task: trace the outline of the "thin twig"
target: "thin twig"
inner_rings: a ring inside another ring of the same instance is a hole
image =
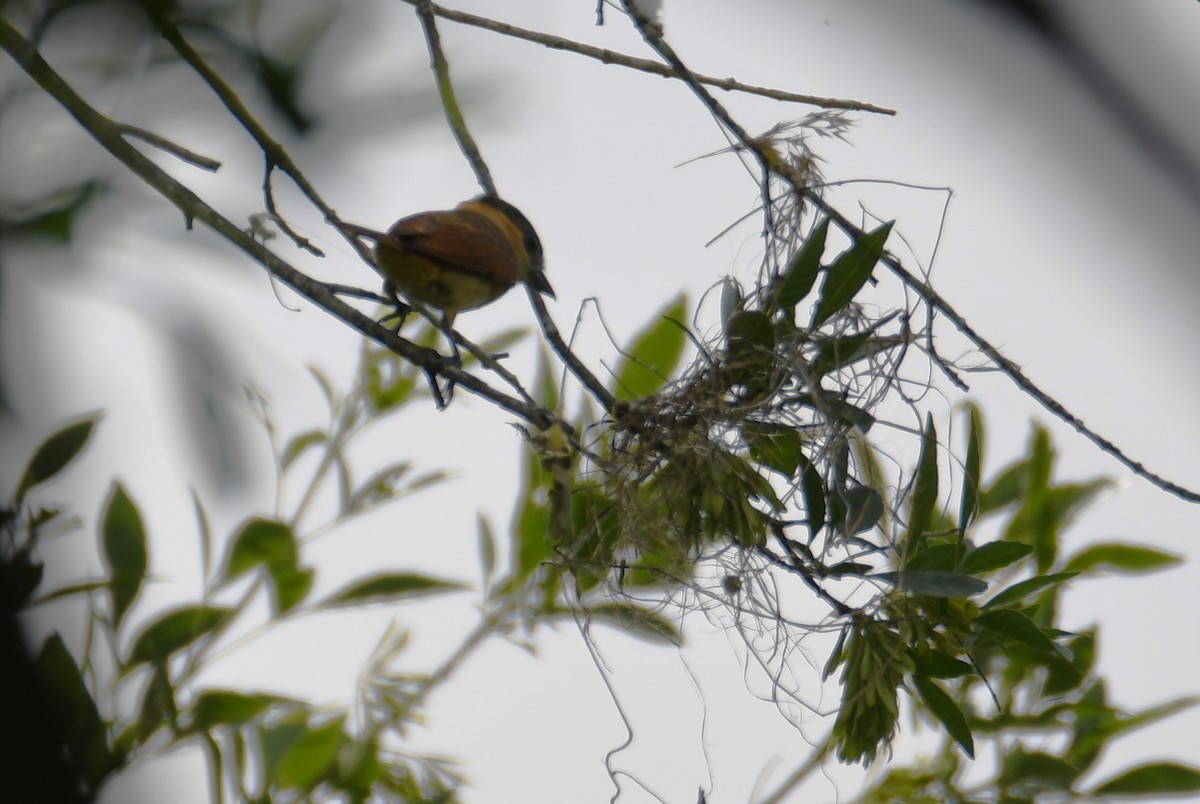
[[[197,153],[172,142],[161,136],[139,127],[128,124],[120,124],[119,129],[126,135],[140,139],[174,156],[187,163],[211,172],[215,172],[223,165],[220,161]]]
[[[608,64],[613,64],[669,78],[677,77],[671,69],[657,62],[582,43],[432,4],[433,13],[446,19],[548,47],[552,49],[575,53]],[[824,108],[866,112],[894,116],[897,110],[855,100],[826,97],[792,92],[747,84],[732,78],[721,78],[705,75],[696,75],[697,79],[704,84],[725,90],[757,95],[775,100],[816,106]],[[403,0],[416,5],[420,0]]]
[[[416,0],[415,5],[424,30],[431,58],[431,66],[436,76],[441,102],[452,131],[464,155],[470,163],[486,195],[498,195],[493,179],[476,143],[469,132],[450,79],[448,63],[441,46],[432,3],[428,0]]]

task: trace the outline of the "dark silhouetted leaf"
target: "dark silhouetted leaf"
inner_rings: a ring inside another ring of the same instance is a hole
[[[411,573],[394,573],[376,575],[359,581],[336,593],[321,604],[321,608],[331,608],[395,602],[408,599],[464,590],[470,588],[463,584]]]
[[[996,608],[1020,602],[1029,595],[1041,590],[1061,583],[1079,574],[1074,572],[1038,576],[1014,584],[1001,591],[985,604],[984,608]]]
[[[986,590],[988,584],[980,579],[958,573],[939,571],[905,571],[903,572],[883,572],[870,576],[894,585],[909,594],[944,598],[965,597],[981,593]]]
[[[18,504],[23,500],[28,491],[61,472],[85,446],[102,414],[96,414],[70,425],[56,432],[39,445],[24,472],[16,492],[15,499]]]
[[[112,615],[114,629],[119,627],[128,609],[139,593],[145,577],[148,563],[147,540],[140,514],[135,504],[119,483],[114,483],[111,488],[102,514],[101,543],[111,583]]]
[[[72,764],[86,782],[88,789],[94,792],[106,776],[115,769],[114,759],[109,751],[105,727],[98,710],[76,663],[58,634],[53,634],[45,640],[37,660],[38,674],[45,688],[46,699],[62,729]],[[4,728],[15,729],[11,734],[19,733],[19,724],[7,723]]]
[[[820,269],[820,261],[824,251],[830,220],[826,219],[815,227],[799,251],[795,254],[776,284],[773,305],[773,309],[791,309],[808,295],[814,285]]]
[[[127,671],[142,663],[151,662],[158,663],[164,661],[177,651],[213,631],[232,613],[232,609],[225,607],[195,605],[183,607],[163,615],[142,629],[130,650]]]
[[[857,239],[855,243],[832,263],[827,270],[810,329],[815,329],[844,308],[869,280],[876,264],[883,253],[884,245],[893,225],[889,222]]]
[[[920,675],[915,675],[913,679],[922,700],[927,708],[945,727],[948,733],[962,748],[969,758],[974,758],[974,747],[973,738],[965,716],[960,707],[932,680]]]

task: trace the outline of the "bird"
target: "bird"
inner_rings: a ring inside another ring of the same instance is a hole
[[[479,308],[496,300],[516,284],[523,283],[552,299],[556,296],[545,275],[544,256],[541,242],[531,223],[517,208],[495,195],[486,194],[461,203],[453,209],[421,212],[398,220],[386,233],[354,224],[342,224],[347,232],[373,241],[376,267],[385,279],[385,292],[395,301],[397,290],[409,299],[441,310],[443,329],[454,345],[451,327],[458,312]]]

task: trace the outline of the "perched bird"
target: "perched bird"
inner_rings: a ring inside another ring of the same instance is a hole
[[[375,260],[390,296],[398,291],[412,300],[440,309],[448,337],[457,312],[481,307],[497,299],[519,281],[552,298],[554,293],[545,276],[542,245],[530,222],[519,210],[496,196],[485,195],[464,202],[452,210],[423,212],[399,220],[386,233],[347,223],[344,230],[375,242]]]

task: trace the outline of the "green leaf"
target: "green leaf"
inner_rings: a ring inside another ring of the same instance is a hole
[[[794,475],[804,457],[802,450],[802,439],[794,427],[748,421],[742,424],[742,432],[747,442],[751,456],[761,464],[777,471],[790,478]]]
[[[982,414],[977,405],[968,402],[966,409],[968,424],[968,443],[963,472],[963,485],[959,511],[958,528],[961,534],[965,534],[966,529],[974,520],[979,511],[980,505],[981,473],[983,446]]]
[[[341,715],[321,726],[310,727],[301,732],[280,756],[274,771],[274,783],[282,788],[311,791],[332,771],[338,752],[347,741],[343,728],[345,716]]]
[[[910,555],[924,537],[929,525],[938,496],[937,437],[931,414],[927,414],[926,423],[913,491],[909,525],[906,538],[906,556]]]
[[[827,218],[815,227],[801,248],[794,256],[775,285],[773,309],[791,309],[808,295],[814,285],[820,269],[820,261],[824,251],[830,220]]]
[[[844,534],[850,536],[869,530],[879,522],[884,512],[883,498],[877,490],[861,484],[853,484],[841,492],[840,499],[844,505],[845,515],[842,525]]]
[[[983,574],[1007,567],[1029,555],[1033,552],[1032,546],[1018,542],[1004,541],[1002,540],[985,544],[967,554],[963,560],[961,570],[965,573],[975,575]]]
[[[1061,583],[1080,574],[1077,572],[1066,572],[1037,576],[1011,585],[998,593],[985,604],[983,608],[996,608],[1020,602],[1031,594],[1041,590]]]
[[[134,725],[137,741],[145,742],[161,728],[173,722],[176,711],[175,692],[168,676],[165,662],[154,664],[149,683],[145,686],[140,707]]]
[[[1080,774],[1080,770],[1058,757],[1039,752],[1028,752],[1018,747],[1009,751],[1004,757],[1000,779],[1002,784],[1032,784],[1042,788],[1068,790]]]
[[[892,572],[883,572],[870,576],[894,585],[909,594],[943,598],[966,597],[982,593],[987,590],[987,583],[979,579],[959,573],[940,571],[906,570],[900,573]]]
[[[930,649],[918,651],[915,658],[916,671],[921,675],[936,678],[954,678],[969,675],[975,672],[971,665],[940,651]]]
[[[730,379],[733,384],[765,385],[769,382],[774,356],[776,341],[775,330],[769,316],[758,310],[740,310],[732,315],[726,323],[727,353],[726,361],[730,370]]]
[[[286,614],[302,603],[312,588],[315,574],[314,570],[293,565],[283,564],[269,567],[274,611],[278,614]]]
[[[131,648],[126,671],[131,670],[141,663],[166,661],[172,654],[211,632],[221,625],[234,610],[227,607],[192,605],[180,608],[163,615],[142,629]]]
[[[1097,796],[1149,796],[1176,795],[1200,792],[1200,771],[1195,768],[1177,763],[1167,762],[1158,762],[1140,766],[1125,772],[1099,785],[1092,793]]]
[[[894,223],[888,221],[877,229],[858,238],[850,248],[836,259],[827,270],[810,328],[815,329],[845,307],[869,280],[876,264],[882,255],[885,242]]]
[[[87,443],[102,414],[97,413],[83,420],[67,426],[52,435],[39,445],[23,474],[14,497],[18,508],[28,491],[59,473],[77,456]]]
[[[256,718],[274,705],[281,703],[291,703],[290,699],[268,694],[250,694],[229,690],[208,690],[201,693],[196,699],[191,708],[193,728],[199,731],[206,731],[215,726],[226,725],[240,726]]]
[[[375,575],[356,582],[336,593],[321,604],[321,608],[332,608],[387,603],[468,589],[468,585],[410,573],[393,573]]]
[[[139,510],[119,482],[111,486],[102,516],[101,539],[103,552],[111,583],[112,612],[113,628],[118,629],[129,608],[139,593],[145,578],[148,563],[147,540]]]
[[[824,483],[820,473],[812,462],[805,456],[801,455],[801,463],[803,467],[801,477],[801,491],[804,503],[804,508],[810,534],[810,542],[815,538],[826,522],[826,493]]]
[[[77,664],[59,634],[53,634],[44,641],[37,660],[38,676],[45,688],[46,699],[63,731],[63,735],[72,764],[82,777],[90,791],[95,792],[104,778],[115,769],[115,762],[108,748],[106,729]],[[18,724],[8,723],[4,726],[9,729]]]
[[[1038,652],[1059,658],[1061,655],[1052,640],[1023,613],[1010,609],[995,609],[981,612],[974,621],[977,626],[1002,645],[1012,642],[1026,646]]]
[[[281,467],[286,472],[297,459],[311,447],[325,443],[328,437],[324,430],[314,429],[298,434],[289,440],[282,451],[280,458]]]
[[[916,674],[913,679],[922,700],[927,708],[945,727],[947,732],[962,748],[969,758],[974,758],[974,747],[973,738],[965,716],[960,707],[930,678]]]
[[[495,537],[490,522],[481,512],[477,517],[478,546],[482,573],[485,585],[495,572],[497,551]]]
[[[675,623],[663,616],[660,612],[630,603],[612,602],[589,607],[584,614],[595,620],[607,621],[631,635],[659,644],[680,645],[682,637]]]
[[[677,368],[683,353],[686,332],[681,322],[686,314],[686,294],[681,294],[654,317],[651,323],[635,335],[632,345],[626,350],[617,364],[613,392],[617,399],[629,401],[643,398],[659,391]]]
[[[1091,546],[1079,552],[1066,563],[1064,571],[1087,572],[1108,568],[1123,574],[1130,574],[1155,571],[1182,563],[1183,557],[1151,548],[1121,543],[1106,543]]]
[[[244,524],[232,538],[225,564],[225,573],[227,580],[233,580],[261,564],[268,567],[295,566],[298,554],[295,538],[290,525],[286,522],[262,518],[253,518]]]

